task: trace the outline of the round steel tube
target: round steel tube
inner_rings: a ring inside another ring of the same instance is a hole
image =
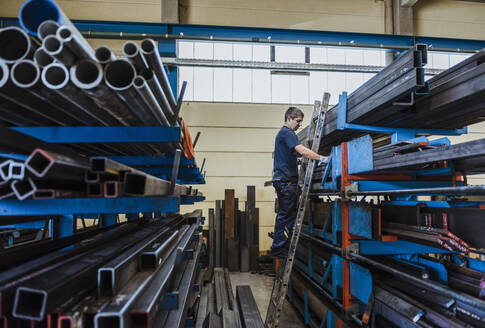
[[[170,122],[168,121],[151,90],[145,80],[142,76],[136,76],[134,80],[134,85],[135,89],[138,94],[145,102],[148,106],[152,114],[157,120],[159,125],[170,126]]]
[[[21,29],[17,27],[7,27],[0,30],[0,58],[10,64],[25,59],[33,51],[35,46],[27,33]]]
[[[40,24],[37,30],[38,37],[41,41],[42,40],[48,36],[51,35],[56,35],[58,28],[59,30],[59,25],[56,21],[50,20],[46,20]]]
[[[23,88],[29,88],[35,85],[39,81],[40,77],[40,70],[38,66],[31,60],[23,60],[14,64],[11,69],[11,79],[14,84],[18,87]]]
[[[129,41],[123,44],[122,51],[125,56],[135,67],[137,71],[137,72],[141,72],[143,70],[148,69],[148,65],[145,59],[142,55],[138,46],[135,42],[131,41]]]
[[[92,49],[86,49],[82,42],[77,35],[73,32],[71,27],[64,25],[59,28],[56,35],[63,43],[63,44],[67,46],[77,58],[88,59],[92,59],[93,53]]]
[[[168,77],[163,66],[163,63],[159,55],[158,50],[155,43],[152,39],[145,39],[141,41],[141,49],[142,53],[146,60],[149,66],[155,73],[170,104],[172,111],[176,106],[176,101],[171,89],[168,79]]]
[[[34,62],[40,67],[44,67],[54,62],[55,60],[55,58],[45,52],[45,48],[41,47],[37,49],[34,54]]]
[[[78,88],[87,90],[95,88],[101,84],[103,77],[103,70],[100,64],[94,61],[88,59],[84,59],[79,61],[74,65],[70,69],[70,74],[71,80]]]
[[[46,53],[54,57],[61,62],[67,66],[71,66],[75,63],[76,58],[72,52],[68,48],[64,46],[63,42],[55,35],[48,35],[43,41],[43,48],[45,49]]]
[[[37,31],[40,24],[47,20],[51,20],[57,22],[61,29],[63,25],[71,28],[73,35],[75,35],[77,40],[85,53],[88,54],[89,58],[94,59],[94,51],[78,30],[77,30],[69,19],[55,1],[51,0],[30,0],[24,2],[19,11],[19,22],[22,28],[28,32],[28,33],[37,37],[38,35]]]
[[[378,269],[389,273],[414,283],[419,286],[464,303],[471,306],[478,308],[485,311],[485,301],[474,297],[464,293],[455,291],[448,288],[432,281],[428,280],[425,281],[412,275],[403,272],[373,260],[367,257],[359,255],[360,254],[351,253],[350,256],[351,257],[359,262],[364,263]]]
[[[64,64],[57,63],[53,63],[43,68],[41,75],[41,79],[43,83],[47,88],[55,90],[62,89],[68,84],[69,80],[69,72]]]
[[[95,56],[99,63],[104,65],[109,63],[112,61],[116,60],[116,57],[112,52],[109,47],[105,46],[101,46],[97,48],[95,52]]]
[[[0,61],[0,88],[1,88],[7,83],[9,76],[9,68],[7,64],[3,61]]]
[[[128,61],[124,59],[119,59],[109,63],[104,70],[104,76],[106,85],[112,89],[118,91],[125,90],[131,86],[136,75],[136,71],[132,64]]]
[[[156,99],[158,103],[165,115],[172,125],[178,125],[173,112],[160,84],[158,80],[154,75],[152,70],[148,69],[142,71],[140,75],[145,79]]]

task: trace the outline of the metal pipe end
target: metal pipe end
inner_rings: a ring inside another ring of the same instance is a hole
[[[146,81],[144,77],[140,75],[139,75],[135,77],[133,83],[135,87],[136,88],[138,89],[144,87],[146,85]]]
[[[90,164],[92,172],[104,172],[106,171],[107,159],[108,158],[102,157],[91,157],[90,160]]]
[[[2,59],[7,63],[11,64],[24,59],[30,52],[32,46],[32,42],[29,36],[25,31],[18,27],[8,27],[0,29],[0,59]]]
[[[146,38],[148,39],[143,39],[140,44],[141,50],[143,54],[150,54],[154,52],[156,48],[156,45],[154,40],[152,39]]]
[[[12,313],[15,318],[32,320],[36,320],[38,321],[43,319],[45,313],[45,309],[48,295],[46,291],[42,290],[25,287],[20,287],[16,289],[16,294],[14,304],[14,308]]]
[[[54,199],[55,197],[55,190],[53,189],[38,189],[34,192],[33,197],[33,199]]]
[[[24,178],[25,171],[25,167],[24,163],[14,162],[12,161],[10,165],[11,177],[11,178],[16,180],[20,180]]]
[[[106,181],[104,184],[104,197],[107,198],[117,198],[119,194],[119,182],[115,181]]]
[[[9,180],[12,178],[12,174],[11,165],[13,162],[12,160],[6,160],[0,164],[0,177],[5,181]]]
[[[40,67],[44,67],[54,62],[55,62],[55,58],[48,54],[43,47],[39,47],[35,52],[33,58],[34,58],[34,62]]]
[[[45,49],[46,53],[52,56],[55,56],[61,53],[63,49],[63,44],[61,40],[55,35],[49,35],[43,39],[42,46]]]
[[[87,183],[96,183],[100,181],[100,174],[95,172],[93,172],[89,170],[87,170],[86,172],[85,170],[84,181]]]
[[[78,62],[70,68],[70,73],[71,81],[78,87],[82,89],[92,89],[98,86],[101,82],[103,78],[103,71],[102,66],[98,63],[92,60],[85,59]]]
[[[87,184],[87,193],[88,197],[102,197],[103,195],[103,184],[101,183],[89,183],[91,184]]]
[[[40,77],[40,70],[38,66],[31,60],[22,60],[17,62],[12,66],[10,74],[12,82],[17,86],[21,88],[28,88],[34,85],[39,81]]]
[[[59,316],[58,321],[58,327],[61,327],[66,328],[64,327],[74,328],[74,321],[72,316],[64,315],[63,316]]]
[[[18,180],[14,181],[11,185],[14,192],[18,200],[23,200],[29,197],[35,193],[36,189],[36,187],[32,179],[29,178],[25,180]]]
[[[69,81],[69,72],[65,65],[58,63],[53,63],[46,66],[42,71],[41,78],[42,82],[47,88],[56,90],[61,89],[67,85]]]
[[[30,155],[25,162],[25,165],[28,170],[32,172],[35,176],[40,177],[44,177],[49,170],[53,165],[55,161],[47,152],[41,149],[36,148]]]
[[[7,83],[9,75],[9,68],[5,61],[1,60],[0,61],[0,88],[1,88]]]
[[[52,20],[56,22],[60,21],[61,14],[59,9],[55,2],[50,0],[34,0],[30,1],[25,1],[21,7],[19,11],[19,20],[20,26],[30,34],[37,37],[38,36],[37,32],[40,25],[43,22],[47,20]]]
[[[95,54],[96,59],[102,64],[106,64],[113,60],[116,60],[116,58],[109,47],[105,46],[101,46],[96,49]]]
[[[122,51],[125,57],[130,58],[132,58],[138,55],[139,53],[139,49],[138,45],[134,42],[132,41],[128,41],[123,44]]]
[[[37,30],[37,34],[39,39],[42,40],[48,36],[51,35],[56,35],[57,32],[59,28],[59,24],[55,21],[51,20],[46,20],[40,24]]]
[[[123,327],[123,316],[119,313],[113,313],[105,312],[107,313],[99,312],[95,317],[95,327],[100,328],[112,328]]]
[[[73,38],[73,34],[72,30],[69,26],[63,25],[65,26],[61,26],[57,31],[56,35],[63,43],[70,42]]]
[[[127,89],[132,86],[134,79],[136,75],[136,71],[134,67],[128,60],[124,59],[118,59],[111,62],[105,67],[104,72],[104,76],[106,85],[110,88],[116,91],[122,91]]]

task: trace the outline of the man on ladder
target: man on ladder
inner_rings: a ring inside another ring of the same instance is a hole
[[[304,116],[303,112],[297,107],[289,107],[285,114],[285,123],[276,136],[274,154],[273,185],[277,192],[278,206],[278,211],[275,222],[274,228],[273,241],[270,254],[275,257],[282,258],[286,258],[287,248],[287,241],[291,238],[293,226],[296,218],[299,194],[298,189],[298,168],[297,159],[299,154],[305,158],[315,160],[322,164],[327,162],[328,158],[318,154],[300,143],[295,133],[302,124]]]

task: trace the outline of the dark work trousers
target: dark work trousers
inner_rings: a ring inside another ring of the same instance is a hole
[[[295,222],[297,210],[298,197],[299,197],[298,187],[297,183],[291,183],[279,181],[273,181],[273,185],[277,192],[278,204],[278,212],[275,221],[273,243],[271,248],[275,250],[282,247],[285,243],[287,239],[284,233],[285,229],[291,231]]]

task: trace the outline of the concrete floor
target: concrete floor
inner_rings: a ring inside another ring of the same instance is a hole
[[[238,272],[232,272],[230,276],[233,289],[235,295],[237,285],[248,285],[250,286],[255,299],[264,322],[273,286],[274,278],[259,274],[244,273]],[[286,299],[282,314],[282,318],[279,325],[283,328],[294,328],[305,327],[302,318],[289,302]]]

